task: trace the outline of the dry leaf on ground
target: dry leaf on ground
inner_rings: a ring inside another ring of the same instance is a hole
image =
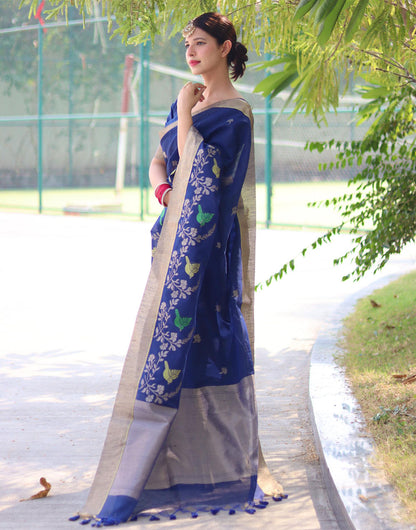
[[[43,487],[44,489],[33,495],[27,499],[21,499],[21,501],[33,500],[43,498],[47,496],[51,488],[51,484],[47,482],[45,478],[41,477],[39,482]]]

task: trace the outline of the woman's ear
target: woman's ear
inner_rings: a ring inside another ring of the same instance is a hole
[[[232,43],[231,40],[226,40],[222,45],[222,56],[225,57],[228,55],[232,47]]]

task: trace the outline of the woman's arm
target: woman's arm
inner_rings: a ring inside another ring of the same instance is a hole
[[[167,177],[166,164],[164,160],[155,156],[152,160],[149,167],[149,179],[154,191],[155,191],[158,186],[162,184],[168,184]],[[166,193],[164,196],[164,205],[168,206],[170,193]]]

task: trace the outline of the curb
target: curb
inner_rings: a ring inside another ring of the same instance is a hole
[[[329,499],[341,530],[397,529],[404,530],[416,528],[400,522],[401,506],[392,487],[386,480],[383,473],[372,464],[374,457],[374,442],[364,431],[365,423],[359,406],[351,392],[342,369],[333,361],[336,354],[341,352],[338,342],[342,328],[342,320],[352,311],[357,300],[384,286],[401,275],[391,275],[371,284],[344,301],[335,312],[331,320],[319,335],[311,351],[311,359],[309,385],[309,400],[311,419],[325,484]]]

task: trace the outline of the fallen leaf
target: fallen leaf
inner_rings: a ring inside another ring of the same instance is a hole
[[[414,374],[411,374],[404,379],[402,379],[403,384],[408,384],[416,382],[416,373],[412,373]]]
[[[381,307],[381,304],[377,303],[375,300],[371,299],[370,300],[371,305],[375,308],[377,308]]]
[[[22,501],[33,500],[43,498],[47,496],[51,488],[51,484],[47,482],[45,478],[41,477],[39,482],[43,487],[44,489],[33,495],[27,499],[21,499],[21,503]]]
[[[363,502],[367,502],[371,500],[375,499],[380,496],[381,493],[374,493],[376,494],[368,495],[366,496],[362,494],[358,495],[359,499]]]

